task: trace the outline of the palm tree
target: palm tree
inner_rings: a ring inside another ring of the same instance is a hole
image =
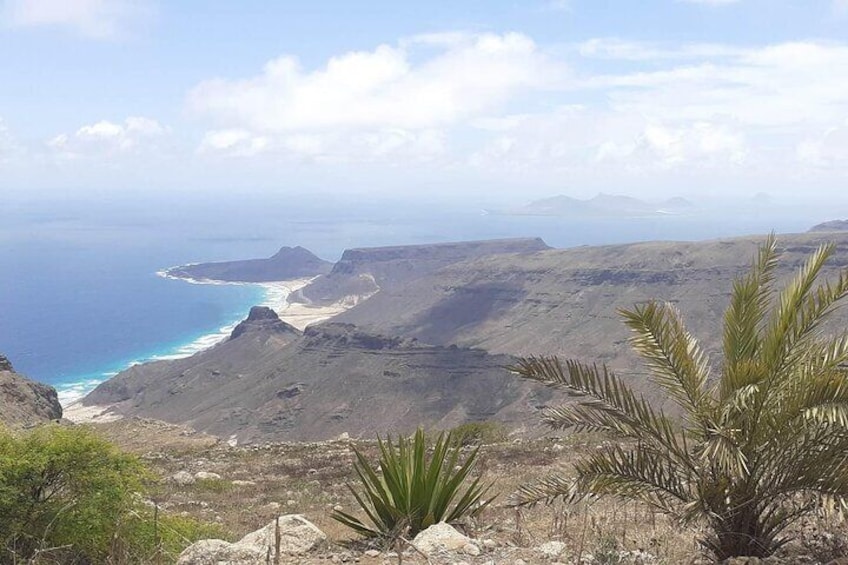
[[[772,234],[761,248],[748,275],[736,280],[724,319],[721,369],[714,375],[706,355],[685,328],[678,311],[670,304],[651,302],[620,312],[632,333],[631,344],[650,369],[652,380],[682,409],[682,422],[653,407],[605,367],[551,357],[527,357],[511,369],[521,376],[579,395],[578,401],[548,410],[543,418],[551,428],[602,431],[626,441],[597,450],[575,464],[575,478],[553,476],[518,491],[516,504],[525,505],[561,498],[572,500],[608,495],[639,500],[686,523],[699,522],[707,526],[708,535],[700,542],[720,560],[735,556],[769,556],[789,540],[786,527],[827,500],[844,505],[848,499],[848,334],[827,338],[820,327],[848,292],[848,269],[832,281],[816,285],[816,279],[835,247],[823,244],[779,293],[773,290],[777,258],[775,238]]]

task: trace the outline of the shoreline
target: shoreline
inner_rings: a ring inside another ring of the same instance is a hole
[[[309,284],[315,277],[261,283],[185,278],[169,274],[173,267],[155,273],[162,278],[200,285],[225,285],[254,286],[262,288],[266,294],[259,305],[268,307],[275,311],[280,319],[302,331],[309,325],[327,320],[343,312],[353,305],[349,303],[340,303],[329,306],[314,306],[288,302],[289,295]],[[65,418],[76,423],[107,422],[122,419],[121,415],[111,411],[112,406],[82,406],[81,399],[94,387],[118,373],[113,372],[101,380],[89,378],[82,381],[68,384],[64,392],[72,392],[75,397],[60,399]],[[156,361],[169,361],[186,358],[210,348],[227,339],[237,324],[248,314],[245,312],[241,318],[214,331],[204,334],[188,343],[176,347],[172,353],[151,356],[145,359],[129,363],[122,371],[137,364]]]

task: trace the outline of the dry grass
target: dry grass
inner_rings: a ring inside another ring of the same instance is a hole
[[[163,480],[154,486],[152,498],[164,512],[181,513],[221,525],[232,541],[271,522],[278,514],[296,513],[304,515],[327,534],[332,542],[327,555],[315,557],[315,563],[322,563],[329,554],[345,555],[346,545],[355,540],[353,532],[328,517],[335,506],[356,512],[356,504],[345,485],[353,479],[353,453],[350,442],[290,443],[231,447],[198,434],[186,434],[185,429],[156,422],[130,420],[96,425],[100,432],[126,449],[137,452],[156,474],[164,478],[181,471],[218,473],[223,479],[205,479],[183,487]],[[665,517],[638,503],[607,500],[578,505],[555,504],[517,510],[507,505],[509,495],[520,485],[552,473],[569,474],[574,459],[605,442],[603,437],[583,435],[483,446],[477,472],[493,485],[500,498],[473,523],[464,524],[467,533],[478,540],[493,540],[497,546],[476,557],[461,556],[466,563],[513,563],[520,558],[529,564],[546,562],[534,548],[548,541],[563,541],[568,549],[559,559],[562,563],[578,563],[577,555],[593,554],[596,563],[618,564],[621,551],[644,551],[657,558],[653,563],[691,563],[702,557],[696,543],[697,532],[679,526]],[[845,553],[848,530],[831,516],[809,521],[799,527],[800,539],[788,551],[817,557],[805,563],[821,563]],[[375,443],[356,441],[356,447],[376,460],[377,450]],[[360,563],[397,563],[382,556],[374,559],[356,553]],[[403,558],[403,563],[426,563],[420,556],[412,554]],[[150,432],[155,427],[155,444],[137,439]]]

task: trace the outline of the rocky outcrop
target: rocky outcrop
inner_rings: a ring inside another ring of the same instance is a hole
[[[279,517],[278,521],[272,521],[261,529],[248,534],[234,544],[215,539],[198,541],[184,550],[177,561],[177,565],[253,565],[265,563],[267,558],[271,556],[270,562],[279,562],[286,563],[297,562],[297,556],[303,556],[319,548],[327,539],[325,534],[313,524],[300,515],[285,515]]]
[[[58,420],[62,418],[62,410],[55,388],[35,382],[15,372],[8,359],[0,354],[0,424],[13,428],[27,428],[52,420]]]
[[[292,280],[312,277],[329,272],[333,264],[321,259],[303,247],[282,247],[276,254],[269,258],[222,262],[202,263],[174,267],[167,270],[166,274],[172,277],[199,280],[210,280],[232,282],[266,282]]]
[[[238,324],[231,333],[229,340],[236,339],[245,334],[251,332],[268,332],[280,334],[289,334],[293,336],[299,336],[301,332],[294,327],[282,321],[274,310],[268,307],[262,306],[254,306],[251,309],[247,318]]]

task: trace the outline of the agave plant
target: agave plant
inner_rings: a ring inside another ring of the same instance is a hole
[[[681,408],[681,421],[653,407],[606,368],[570,360],[563,363],[553,356],[522,359],[512,370],[523,377],[578,394],[578,401],[548,410],[544,419],[552,428],[601,431],[625,440],[597,450],[575,464],[575,478],[551,477],[517,492],[517,504],[608,495],[639,500],[686,523],[701,522],[708,533],[700,542],[720,560],[733,556],[768,556],[790,540],[786,528],[826,499],[844,505],[848,495],[848,334],[827,338],[820,327],[848,292],[848,271],[844,271],[833,281],[815,284],[821,269],[835,248],[826,244],[812,254],[790,282],[778,292],[773,289],[777,259],[774,235],[763,244],[748,274],[736,280],[724,318],[721,368],[714,373],[705,354],[683,325],[679,312],[669,304],[651,302],[620,312],[632,332],[631,345],[650,368],[651,378]]]
[[[367,517],[367,522],[343,511],[334,511],[331,517],[364,536],[391,539],[407,536],[412,537],[429,526],[441,522],[454,522],[465,516],[475,516],[493,500],[483,498],[491,486],[483,486],[479,477],[463,488],[465,482],[476,463],[478,451],[474,450],[459,464],[460,451],[453,446],[451,434],[439,434],[428,458],[427,439],[420,428],[411,440],[401,437],[395,446],[389,436],[385,441],[378,438],[380,453],[379,468],[374,468],[360,451],[354,449],[356,460],[354,467],[361,483],[362,493],[357,492],[351,485],[347,485]]]

